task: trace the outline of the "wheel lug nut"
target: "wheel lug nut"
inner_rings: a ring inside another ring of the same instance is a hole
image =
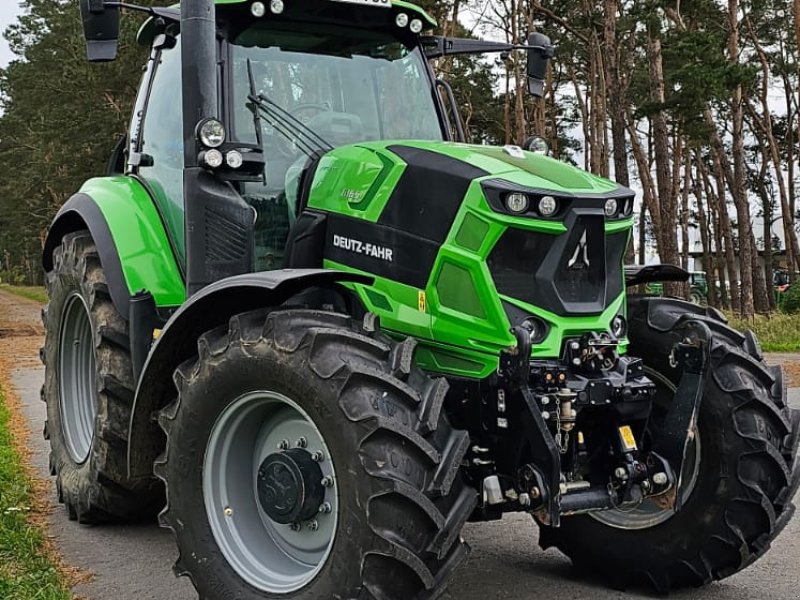
[[[319,508],[319,513],[326,514],[331,513],[332,511],[332,507],[330,503],[328,502],[324,502]]]
[[[665,472],[659,472],[653,475],[653,482],[658,485],[664,485],[668,482],[668,478]]]
[[[278,443],[277,448],[280,450],[286,450],[289,448],[290,444],[288,440],[283,440]]]
[[[329,488],[333,486],[333,480],[331,477],[327,476],[322,479],[321,483],[324,487]]]
[[[223,512],[226,517],[231,517],[233,514],[233,509],[229,507],[226,507]]]
[[[308,529],[312,530],[310,531],[315,531],[319,529],[319,525],[317,521],[315,520],[311,520],[307,525]]]
[[[300,437],[296,442],[296,446],[300,448],[304,448],[307,447],[307,439],[304,437]]]
[[[296,532],[301,530],[301,526],[299,523],[295,522],[290,524],[290,528],[291,530]]]
[[[324,459],[324,453],[321,451],[315,451],[312,455],[312,459],[316,462],[322,462]]]

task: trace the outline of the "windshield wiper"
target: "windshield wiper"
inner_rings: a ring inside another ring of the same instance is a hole
[[[247,107],[253,112],[254,122],[256,141],[259,147],[263,147],[263,130],[259,110],[255,104]],[[257,96],[257,90],[252,66],[252,62],[248,57],[247,62],[247,68],[249,83],[249,98]]]
[[[332,145],[288,111],[263,94],[256,91],[255,81],[250,60],[248,60],[248,74],[250,81],[250,93],[248,98],[252,105],[259,144],[261,144],[261,121],[260,112],[263,112],[270,124],[285,137],[293,141],[306,155],[310,156],[321,151],[326,152],[333,149]]]

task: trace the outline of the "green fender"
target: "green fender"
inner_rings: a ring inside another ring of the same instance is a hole
[[[129,313],[129,299],[140,291],[151,293],[157,306],[167,308],[181,305],[185,299],[185,289],[180,266],[176,259],[160,215],[149,193],[136,178],[128,176],[115,176],[90,179],[58,212],[49,230],[43,253],[43,265],[46,273],[53,269],[53,252],[65,234],[87,228],[92,235],[108,280],[109,290],[117,310],[127,319]]]

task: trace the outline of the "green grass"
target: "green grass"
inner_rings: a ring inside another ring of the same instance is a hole
[[[42,303],[47,303],[48,299],[46,291],[44,287],[32,286],[13,286],[6,284],[0,284],[0,290],[6,291],[19,296]]]
[[[43,548],[44,537],[42,532],[28,521],[26,516],[31,500],[31,483],[13,446],[9,426],[9,412],[0,390],[0,597],[4,600],[69,600],[71,596],[58,570],[45,554]]]
[[[757,315],[753,321],[742,320],[728,313],[726,315],[732,327],[741,331],[751,329],[759,339],[762,349],[767,352],[800,352],[800,314],[786,314],[777,312],[768,317]]]

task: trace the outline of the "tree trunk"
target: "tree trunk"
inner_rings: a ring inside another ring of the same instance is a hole
[[[746,168],[744,152],[743,93],[741,84],[733,89],[731,100],[732,123],[733,180],[730,181],[738,220],[741,290],[740,313],[743,318],[751,319],[754,313],[753,284],[753,250],[751,242],[752,230],[746,186]],[[728,20],[729,24],[728,45],[729,62],[738,66],[739,60],[738,0],[728,0]]]
[[[693,178],[693,188],[698,210],[698,216],[703,256],[703,265],[706,272],[708,287],[708,294],[707,299],[710,306],[717,307],[720,305],[718,296],[716,270],[715,260],[711,251],[711,239],[707,216],[704,208],[703,193],[700,171],[698,167]]]
[[[670,166],[669,135],[665,112],[661,108],[651,115],[653,130],[654,151],[656,167],[656,180],[658,192],[658,203],[660,215],[660,226],[655,234],[661,239],[658,252],[663,263],[678,264],[677,232],[676,213],[674,204],[673,175]],[[650,30],[648,36],[647,53],[649,65],[650,87],[650,99],[655,105],[663,106],[665,100],[661,40]],[[666,295],[680,295],[682,290],[680,284],[666,283],[664,287]]]
[[[723,289],[729,298],[729,307],[735,311],[739,312],[739,294],[738,275],[736,267],[736,255],[733,240],[733,234],[725,198],[726,187],[725,180],[725,174],[720,157],[712,144],[711,152],[716,186],[716,192],[709,193],[709,203],[713,197],[715,201],[714,209],[717,213],[718,221],[717,233],[719,238],[717,242],[721,252],[724,246],[725,262],[726,266],[728,287]],[[701,168],[708,184],[708,189],[712,189],[704,163],[700,162]],[[717,141],[719,141],[718,135],[715,133]],[[719,277],[722,282],[724,277]]]

